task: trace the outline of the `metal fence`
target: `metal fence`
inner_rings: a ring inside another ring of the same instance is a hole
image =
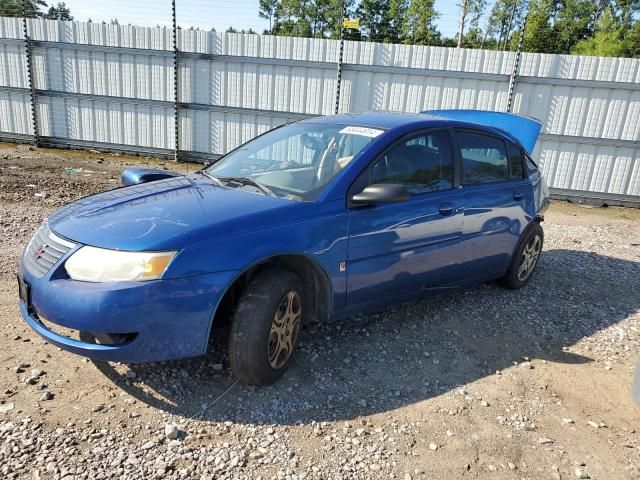
[[[607,199],[612,202],[640,202],[640,60],[524,53],[516,63],[516,53],[508,52],[344,41],[342,61],[339,41],[120,25],[0,17],[0,139],[35,142],[40,145],[90,148],[169,156],[192,160],[208,160],[279,124],[315,115],[371,110],[418,111],[429,109],[464,108],[505,111],[512,104],[512,111],[536,117],[545,123],[535,154],[555,194]]]

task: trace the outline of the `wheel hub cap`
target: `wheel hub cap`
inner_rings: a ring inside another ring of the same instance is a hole
[[[541,239],[539,235],[536,235],[529,240],[522,253],[522,260],[517,272],[517,276],[520,281],[526,280],[532,273],[536,265],[541,249]]]
[[[276,309],[271,326],[268,343],[268,359],[272,368],[279,369],[285,365],[291,354],[296,343],[299,329],[302,311],[301,299],[299,293],[292,290],[287,293],[283,298]]]

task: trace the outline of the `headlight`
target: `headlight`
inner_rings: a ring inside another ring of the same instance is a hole
[[[94,282],[130,281],[141,281],[152,280],[160,278],[177,252],[134,252],[110,250],[88,246],[84,246],[72,255],[65,263],[65,268],[69,276],[75,280]]]

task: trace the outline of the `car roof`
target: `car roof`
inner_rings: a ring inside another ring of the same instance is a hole
[[[378,128],[386,130],[407,130],[436,127],[449,127],[470,128],[498,135],[518,145],[520,144],[513,136],[501,129],[477,123],[449,119],[431,114],[422,113],[389,112],[383,111],[375,111],[359,113],[348,113],[336,115],[312,117],[299,123],[319,123],[339,125],[347,125]]]
[[[339,124],[387,129],[391,129],[402,126],[406,126],[414,124],[421,124],[427,122],[433,122],[442,125],[448,125],[449,123],[446,119],[427,114],[415,113],[373,111],[374,112],[352,113],[348,113],[336,115],[314,117],[303,121],[305,123],[318,123]]]

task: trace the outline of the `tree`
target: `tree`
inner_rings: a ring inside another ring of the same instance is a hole
[[[72,21],[73,19],[71,12],[64,2],[61,2],[56,5],[52,5],[44,16],[44,18],[54,20],[59,20]]]
[[[490,14],[485,38],[485,42],[489,37],[493,37],[496,41],[496,48],[506,49],[510,38],[521,22],[525,6],[523,0],[496,0]]]
[[[605,56],[611,56],[620,57],[629,54],[631,49],[630,38],[625,38],[628,29],[622,24],[617,21],[611,8],[607,7],[603,12],[597,23],[595,36],[578,41],[571,50],[572,54],[582,55]]]
[[[633,25],[628,32],[626,37],[628,45],[628,50],[627,54],[630,57],[640,58],[640,20],[637,20]]]
[[[554,53],[557,49],[556,32],[551,24],[554,11],[554,7],[553,0],[532,0],[529,9],[527,16],[527,22],[524,30],[522,47],[524,52]]]
[[[279,0],[276,4],[273,19],[272,33],[279,35],[325,38],[338,38],[342,30],[343,9],[345,6],[348,12],[352,10],[354,0],[300,0]]]
[[[311,36],[311,28],[306,13],[307,4],[308,0],[281,0],[276,7],[276,14],[279,20],[274,29],[278,35],[307,37]]]
[[[409,5],[408,0],[389,0],[388,17],[389,17],[388,24],[387,36],[385,40],[392,43],[399,43],[403,41],[403,32],[405,28],[408,7]]]
[[[457,36],[457,47],[460,48],[465,43],[473,45],[477,44],[481,33],[479,27],[479,23],[486,7],[486,0],[462,0],[462,3],[458,4],[460,11],[459,30]],[[464,34],[466,25],[469,25],[469,34],[466,40]]]
[[[269,20],[269,32],[272,33],[273,31],[273,22],[276,11],[278,0],[259,0],[259,17]]]
[[[437,45],[440,41],[440,34],[435,27],[434,22],[439,15],[435,10],[434,6],[435,0],[410,0],[403,31],[403,35],[406,43],[422,45]]]
[[[590,37],[593,31],[592,25],[594,10],[594,5],[591,0],[562,0],[561,6],[555,15],[554,22],[555,38],[557,39],[558,53],[569,53],[575,44],[582,40]]]
[[[331,36],[331,19],[336,19],[333,10],[338,5],[330,0],[315,0],[307,3],[303,13],[307,17],[311,32],[311,37],[322,38],[326,38],[327,36]]]
[[[388,0],[362,0],[356,10],[356,14],[360,20],[360,27],[363,34],[367,40],[377,42],[382,42],[388,37],[389,21],[389,4]]]
[[[47,6],[44,0],[20,0],[0,0],[0,16],[21,17],[26,14],[26,17],[42,17],[43,15],[41,8],[45,8]]]

